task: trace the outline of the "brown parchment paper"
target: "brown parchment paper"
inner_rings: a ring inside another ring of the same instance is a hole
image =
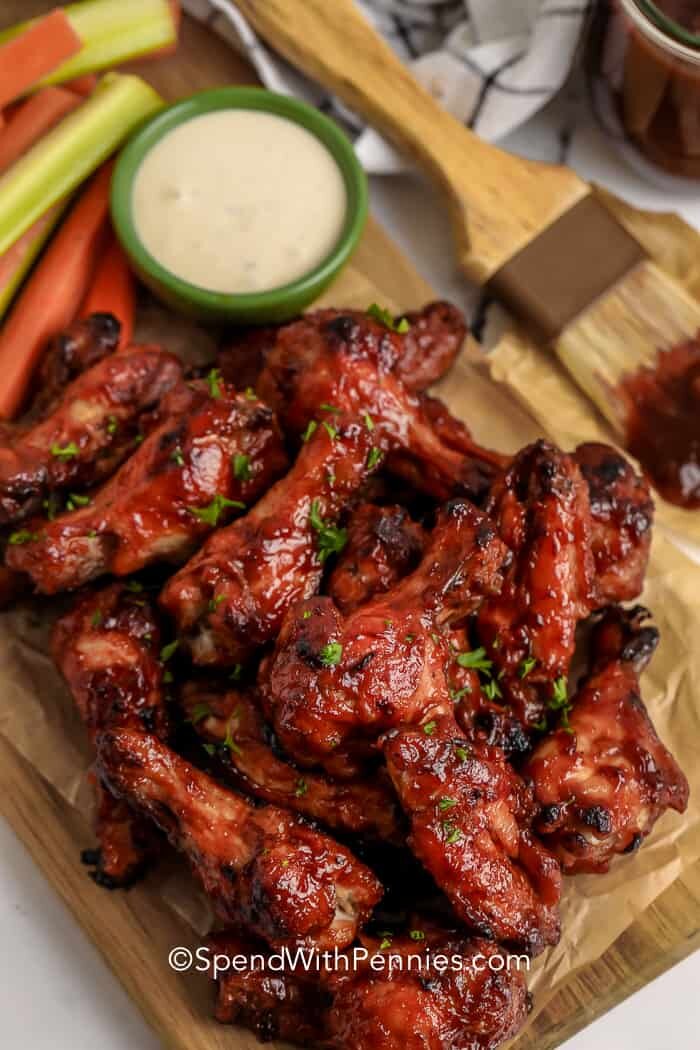
[[[662,739],[673,749],[691,782],[691,804],[685,817],[667,813],[637,856],[617,859],[610,874],[565,880],[562,942],[535,963],[529,982],[535,994],[535,1014],[544,1007],[562,980],[598,957],[700,854],[700,647],[692,646],[700,615],[700,569],[658,533],[643,601],[652,609],[663,637],[660,649],[643,681],[643,692]],[[90,817],[93,800],[85,778],[91,758],[83,731],[67,691],[45,653],[50,624],[66,602],[31,603],[0,616],[0,733],[40,772],[69,803]],[[479,439],[503,450],[513,450],[541,435],[542,429],[505,387],[493,384],[480,353],[470,341],[450,375],[439,384],[438,392],[456,413],[466,419]],[[365,258],[362,251],[323,301],[340,306],[366,307],[371,300],[408,310],[427,299],[430,291],[389,243],[381,253]],[[182,866],[182,872],[166,873],[156,885],[166,903],[202,935],[208,928],[211,912]],[[162,333],[164,342],[176,349],[194,344],[203,357],[210,349],[206,335],[166,329],[166,319],[151,307],[141,322],[142,334],[152,336]]]
[[[488,355],[493,378],[505,386],[548,434],[565,447],[573,447],[583,441],[615,442],[611,427],[553,354],[539,346],[524,332],[515,327],[509,327],[502,335],[496,346]],[[695,297],[700,299],[700,234],[675,214],[646,212],[635,208],[606,191],[596,187],[596,192],[621,223],[640,241],[652,258],[685,286]],[[700,510],[687,510],[669,503],[656,493],[656,523],[688,552],[700,561]]]

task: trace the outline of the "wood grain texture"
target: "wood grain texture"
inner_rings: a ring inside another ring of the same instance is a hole
[[[349,107],[362,114],[430,175],[446,195],[451,208],[460,264],[470,278],[481,285],[541,231],[590,191],[584,182],[568,168],[529,161],[505,153],[485,143],[443,109],[415,80],[359,13],[351,0],[237,0],[237,4],[262,36],[301,69],[342,98]]]
[[[167,954],[175,945],[196,943],[192,931],[161,904],[155,877],[125,894],[107,893],[93,885],[78,862],[80,849],[94,844],[92,834],[84,823],[0,736],[0,811],[9,821],[51,883],[102,952],[110,966],[168,1047],[178,1050],[251,1050],[259,1044],[245,1032],[218,1027],[211,1019],[211,991],[204,976],[178,977],[167,967]],[[700,946],[700,870],[700,865],[666,891],[596,963],[567,981],[517,1045],[518,1050],[550,1050]],[[143,64],[142,71],[168,98],[215,84],[254,79],[251,71],[207,31],[185,19],[182,46],[176,57]],[[376,290],[377,299],[388,298],[407,308],[427,299],[431,290],[372,221],[353,262]],[[52,4],[35,0],[4,0],[0,12],[0,26],[49,8]]]

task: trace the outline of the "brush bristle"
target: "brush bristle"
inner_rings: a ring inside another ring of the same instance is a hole
[[[619,435],[625,432],[626,404],[619,392],[619,384],[623,377],[646,367],[655,367],[659,353],[696,336],[700,328],[700,304],[666,273],[650,261],[644,261],[564,331],[555,345],[556,352],[566,369],[594,402]]]

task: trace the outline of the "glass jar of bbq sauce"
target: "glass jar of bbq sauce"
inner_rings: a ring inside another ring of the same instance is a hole
[[[607,131],[617,139],[629,161],[643,175],[666,188],[682,188],[684,183],[697,192],[696,180],[700,180],[700,0],[599,0],[592,15],[587,52],[587,66],[594,110]]]

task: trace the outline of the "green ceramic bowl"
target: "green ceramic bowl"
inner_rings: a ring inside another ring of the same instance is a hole
[[[252,87],[227,87],[201,92],[164,109],[140,129],[121,153],[114,172],[111,191],[111,211],[114,227],[134,269],[143,281],[162,300],[174,309],[200,320],[215,322],[262,323],[288,320],[306,308],[329,285],[349,259],[360,238],[367,217],[368,203],[367,181],[350,142],[337,125],[315,109],[297,100]],[[132,189],[135,176],[145,155],[169,131],[192,118],[212,111],[231,108],[267,111],[288,119],[304,127],[318,138],[332,154],[344,178],[347,197],[347,212],[342,232],[332,252],[316,267],[300,279],[267,291],[251,294],[227,294],[210,291],[177,277],[157,262],[141,242],[132,217]]]

